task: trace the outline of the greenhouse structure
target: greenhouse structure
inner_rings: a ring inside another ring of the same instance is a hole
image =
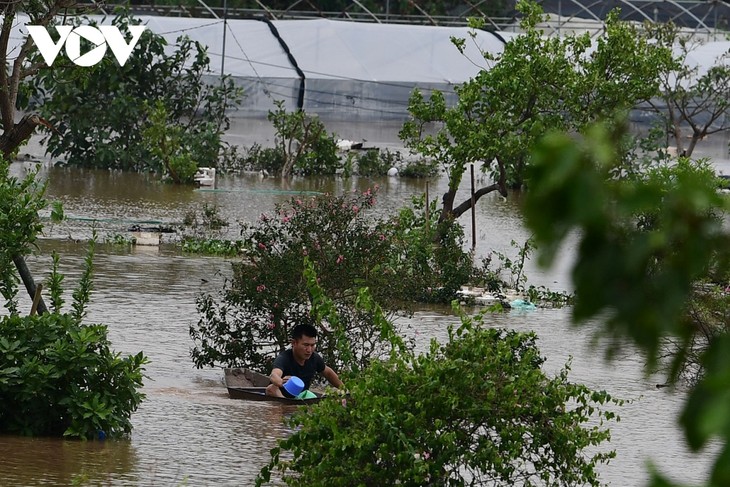
[[[216,79],[223,73],[232,77],[245,91],[245,99],[234,117],[265,117],[280,99],[288,111],[299,108],[329,119],[352,120],[401,120],[407,117],[408,99],[415,88],[427,95],[435,89],[446,93],[447,102],[455,102],[454,88],[490,66],[481,53],[499,54],[516,32],[474,30],[463,27],[429,26],[425,25],[369,23],[319,18],[290,20],[190,18],[180,17],[140,16],[140,20],[154,33],[164,36],[172,49],[179,37],[185,35],[207,47],[211,63],[211,79]],[[718,62],[729,63],[730,41],[699,43],[687,61],[697,67],[700,74]],[[25,26],[29,19],[18,17],[13,40],[18,46],[27,34]],[[461,54],[452,42],[454,38],[466,39],[464,50]],[[95,17],[97,22],[110,23],[110,17]]]
[[[283,100],[287,109],[302,108],[309,112],[334,117],[356,118],[362,120],[404,118],[410,93],[417,87],[426,93],[434,89],[442,90],[454,99],[453,87],[477,75],[480,69],[488,67],[480,51],[500,53],[505,41],[499,35],[481,31],[472,39],[467,28],[361,23],[323,19],[272,21],[264,20],[230,20],[225,23],[225,35],[223,22],[203,22],[199,20],[158,17],[150,17],[142,19],[153,32],[162,34],[173,44],[178,35],[185,34],[207,46],[214,76],[222,72],[231,76],[244,88],[246,95],[242,109],[249,112],[266,114],[276,100]],[[462,56],[451,41],[452,37],[469,39]]]

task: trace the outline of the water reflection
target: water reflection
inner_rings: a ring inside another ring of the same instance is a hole
[[[131,485],[138,485],[139,478],[135,472],[138,458],[134,447],[130,441],[85,442],[43,438],[37,439],[18,437],[0,437],[0,482],[4,485],[108,485],[120,480]]]

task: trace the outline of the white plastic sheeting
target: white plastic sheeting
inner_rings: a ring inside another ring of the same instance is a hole
[[[696,46],[687,54],[686,61],[687,68],[696,69],[694,75],[691,79],[687,80],[689,85],[707,73],[712,66],[726,66],[730,67],[730,41],[720,41],[701,44]],[[681,49],[675,48],[675,55],[681,55]]]
[[[473,39],[466,28],[371,24],[321,19],[275,21],[270,24],[259,20],[219,20],[144,16],[139,18],[151,31],[161,35],[173,46],[179,36],[186,35],[206,46],[211,60],[211,76],[218,76],[221,71],[232,76],[245,89],[246,97],[239,113],[248,116],[266,114],[274,105],[274,100],[283,100],[289,110],[297,106],[302,78],[291,61],[297,64],[304,76],[304,110],[343,119],[405,118],[409,96],[415,87],[427,93],[434,89],[443,90],[453,102],[453,88],[477,74],[486,63],[479,49],[498,54],[503,49],[503,41],[496,35],[479,31]],[[28,18],[19,18],[14,39],[19,43],[25,33],[23,28]],[[452,37],[466,39],[464,55],[460,54],[451,41]],[[110,23],[110,18],[91,17],[98,22]],[[225,24],[225,60],[223,58]],[[289,49],[291,56],[287,55],[283,44]]]
[[[145,17],[141,19],[152,31],[165,36],[171,44],[182,33],[208,46],[213,74],[219,74],[222,66],[225,73],[233,76],[248,94],[242,109],[247,112],[265,113],[274,106],[274,100],[283,100],[288,110],[297,107],[302,73],[304,78],[304,110],[334,118],[353,119],[405,118],[408,98],[415,87],[427,92],[436,88],[445,92],[454,100],[453,87],[470,79],[486,64],[479,50],[500,53],[504,44],[497,35],[478,31],[473,39],[466,28],[367,24],[322,19],[275,21],[270,24],[257,20],[230,20],[226,22],[225,57],[223,61],[223,21],[215,22],[187,19]],[[451,41],[452,37],[467,39],[465,53],[461,55]],[[287,56],[285,46],[292,56]],[[295,62],[301,73],[294,68]]]
[[[455,101],[453,87],[473,77],[483,68],[489,68],[480,51],[496,54],[502,51],[505,39],[514,38],[514,33],[494,34],[482,31],[475,31],[473,39],[468,28],[362,23],[322,19],[273,21],[269,24],[261,20],[224,20],[144,16],[139,18],[151,31],[164,37],[172,47],[179,36],[186,35],[206,46],[211,60],[211,79],[217,78],[222,71],[231,76],[245,89],[246,97],[236,116],[265,115],[274,105],[274,100],[283,100],[287,109],[292,110],[297,106],[304,77],[303,107],[309,112],[345,120],[403,119],[407,116],[408,97],[416,87],[427,94],[434,89],[442,90],[450,103]],[[688,64],[697,66],[699,75],[705,72],[730,48],[730,42],[711,42],[697,47],[688,58]],[[19,16],[10,42],[17,47],[27,33],[23,27],[29,20]],[[451,41],[452,37],[466,39],[465,50],[461,55]],[[110,18],[93,17],[97,22],[110,23]]]

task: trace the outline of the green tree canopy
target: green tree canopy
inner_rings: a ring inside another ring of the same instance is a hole
[[[17,278],[11,261],[27,253],[42,228],[38,212],[46,208],[42,185],[37,183],[34,172],[21,181],[9,176],[8,166],[0,157],[0,291],[5,299],[7,315],[0,317],[0,405],[0,433],[20,434],[34,436],[63,436],[76,438],[113,437],[125,436],[131,432],[131,416],[145,397],[138,389],[142,387],[143,367],[147,360],[142,353],[126,357],[112,351],[107,336],[107,326],[99,324],[89,325],[83,323],[92,287],[92,272],[93,240],[78,287],[72,294],[71,312],[63,313],[63,276],[58,273],[58,256],[54,254],[53,267],[48,282],[53,311],[40,315],[20,316],[17,300]]]
[[[476,189],[475,200],[495,190],[505,195],[510,188],[521,188],[525,182],[525,172],[529,163],[529,148],[549,129],[579,130],[592,121],[601,119],[614,110],[629,109],[657,94],[659,85],[658,75],[664,65],[670,62],[671,54],[665,47],[656,45],[638,30],[627,23],[619,21],[617,11],[607,17],[604,34],[593,41],[589,34],[547,38],[537,26],[544,18],[541,8],[535,3],[523,0],[518,5],[524,16],[521,22],[523,32],[507,43],[501,55],[484,54],[485,66],[475,78],[456,88],[458,104],[447,108],[444,96],[436,91],[428,101],[418,92],[413,94],[409,108],[413,118],[403,126],[401,137],[412,150],[442,162],[449,178],[449,187],[443,198],[443,218],[457,217],[472,207],[470,199],[458,205],[454,200],[468,164],[473,163],[492,176],[493,184]],[[427,129],[434,121],[439,123],[436,133],[429,133]],[[454,41],[461,50],[468,40]]]
[[[433,340],[426,354],[394,353],[388,361],[374,363],[359,376],[346,381],[350,394],[346,399],[331,398],[293,417],[294,432],[273,450],[271,463],[262,469],[257,485],[271,480],[272,473],[281,472],[287,485],[301,486],[313,484],[374,486],[393,485],[415,486],[508,485],[601,485],[595,467],[612,459],[615,452],[601,450],[600,445],[611,437],[604,422],[616,419],[609,407],[618,403],[607,394],[568,381],[568,365],[554,377],[547,376],[541,368],[544,361],[537,348],[535,335],[484,327],[478,320],[464,318],[461,326],[449,329],[448,342],[440,344]]]
[[[158,172],[169,176],[176,182],[190,181],[193,177],[184,171],[186,178],[180,178],[169,162],[169,154],[190,158],[196,166],[216,166],[222,144],[220,136],[229,126],[228,111],[240,101],[242,92],[229,77],[213,81],[205,79],[210,67],[206,48],[186,37],[180,37],[172,50],[161,36],[145,30],[127,63],[122,67],[109,55],[95,66],[79,68],[75,64],[42,71],[33,79],[31,106],[37,108],[52,127],[47,138],[49,153],[55,157],[64,157],[69,165],[86,167]],[[167,155],[150,148],[159,146],[160,130],[171,132],[170,140],[176,141],[175,148],[167,148]],[[137,21],[126,15],[119,15],[113,22],[123,30]],[[145,129],[152,140],[145,140]],[[75,22],[89,22],[76,17]]]
[[[649,101],[652,107],[660,117],[667,140],[674,144],[677,154],[691,156],[698,142],[710,135],[730,131],[730,50],[718,53],[710,66],[698,65],[691,58],[697,51],[701,51],[703,43],[694,36],[683,33],[680,28],[672,23],[665,24],[648,24],[649,35],[661,45],[674,50],[674,62],[667,66],[660,74],[661,87],[659,96]]]

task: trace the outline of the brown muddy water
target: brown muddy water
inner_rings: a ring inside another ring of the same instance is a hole
[[[129,441],[82,442],[0,436],[0,485],[251,485],[260,467],[268,461],[268,452],[287,431],[282,421],[292,411],[276,404],[228,400],[220,370],[195,370],[189,357],[188,327],[197,322],[195,299],[202,292],[215,291],[230,272],[230,262],[220,258],[181,255],[170,246],[155,248],[128,248],[100,245],[95,259],[95,287],[88,320],[108,324],[114,349],[125,354],[143,351],[150,359],[145,387],[147,399],[133,417],[134,431]],[[394,178],[370,180],[296,179],[288,183],[254,176],[222,178],[215,193],[161,185],[143,175],[45,168],[41,174],[49,180],[48,199],[63,201],[69,221],[48,228],[36,254],[27,259],[38,280],[48,271],[51,250],[60,252],[68,290],[77,282],[86,247],[74,240],[89,238],[91,221],[96,219],[99,236],[125,234],[129,224],[149,222],[178,223],[187,211],[208,204],[219,205],[224,219],[251,221],[297,192],[343,192],[380,185],[378,212],[388,214],[425,190],[425,181],[410,181]],[[532,312],[512,312],[488,318],[493,325],[537,332],[548,372],[555,372],[572,356],[572,379],[632,401],[620,410],[621,422],[614,426],[611,447],[617,450],[617,458],[601,470],[603,480],[615,486],[639,486],[648,482],[647,465],[650,461],[677,481],[698,483],[705,479],[713,455],[709,451],[697,456],[688,453],[675,422],[684,394],[654,387],[664,379],[643,376],[641,357],[629,349],[610,365],[603,362],[601,351],[589,346],[593,326],[576,329],[570,324],[569,310],[539,310]],[[517,200],[489,196],[480,200],[477,210],[477,255],[484,256],[492,249],[514,254],[509,241],[523,242],[528,235],[521,222]],[[431,338],[444,338],[447,325],[456,321],[446,308],[425,308],[403,323],[422,347]],[[527,269],[532,282],[559,290],[571,288],[568,273],[571,251],[570,244],[553,270]],[[443,178],[429,181],[432,199],[446,187]],[[470,218],[463,217],[467,235],[471,235]],[[24,167],[15,163],[12,170],[20,175]],[[29,300],[22,298],[23,309],[29,309]],[[235,224],[228,236],[235,239]]]

